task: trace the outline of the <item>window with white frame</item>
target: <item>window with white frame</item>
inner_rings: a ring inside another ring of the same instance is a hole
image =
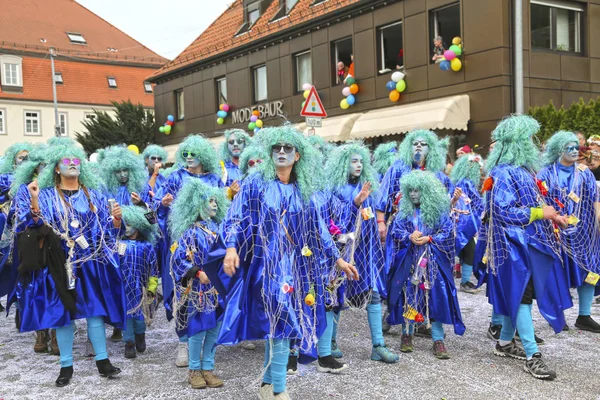
[[[68,136],[68,113],[66,112],[60,112],[58,116],[59,116],[59,130],[60,136]]]
[[[1,74],[0,81],[3,86],[23,87],[22,72],[22,58],[16,56],[6,55],[2,55],[0,58],[0,64]]]
[[[185,116],[184,90],[176,90],[175,93],[176,110],[177,120],[184,120]]]
[[[96,114],[92,112],[85,112],[84,115],[85,120],[88,121],[92,121],[96,119]]]
[[[255,103],[267,100],[268,95],[267,92],[267,70],[266,65],[262,65],[253,68],[253,85],[254,101]]]
[[[430,28],[430,55],[436,54],[442,50],[435,50],[434,41],[438,38],[442,38],[442,49],[448,49],[450,45],[452,45],[453,38],[461,36],[460,3],[455,3],[431,11],[429,16]],[[437,61],[432,58],[431,62],[434,63]]]
[[[312,84],[312,60],[310,51],[304,51],[306,52],[299,53],[294,56],[295,60],[296,89],[297,92],[301,92],[303,84],[307,83]]]
[[[82,34],[78,33],[70,32],[68,32],[66,33],[70,41],[75,44],[82,44],[84,45],[88,43],[86,41]]]
[[[221,77],[223,78],[218,78],[215,80],[216,84],[217,100],[217,108],[222,104],[226,104],[227,102],[227,84],[226,77]]]
[[[403,46],[402,21],[397,21],[397,22],[378,28],[377,33],[378,47],[377,45],[378,65],[378,69],[380,74],[386,73],[403,67]]]
[[[41,113],[42,112],[38,111],[24,110],[25,124],[25,135],[34,135],[36,136],[41,135]]]
[[[7,133],[6,122],[6,109],[0,109],[0,134],[5,134]]]
[[[334,60],[333,71],[334,72],[332,81],[334,86],[343,83],[353,68],[353,47],[352,36],[333,42],[331,47],[332,53],[332,60]]]
[[[582,24],[584,20],[584,9],[582,4],[573,2],[549,0],[531,0],[530,22],[531,28],[531,44],[533,49],[539,49],[577,53],[582,53]]]
[[[107,77],[108,85],[110,88],[117,88],[117,83],[116,78],[112,77],[108,76],[110,77]]]
[[[153,92],[153,88],[151,83],[149,82],[144,82],[144,89],[146,93],[151,93]]]
[[[249,3],[246,8],[246,20],[250,27],[251,26],[257,21],[260,16],[260,1],[254,1],[256,2]]]

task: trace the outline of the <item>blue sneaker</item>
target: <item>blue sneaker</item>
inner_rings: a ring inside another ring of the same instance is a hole
[[[331,356],[336,359],[341,358],[343,357],[343,353],[339,348],[337,345],[337,342],[334,340],[332,340],[331,345]]]
[[[386,363],[394,363],[398,362],[399,358],[398,354],[395,353],[384,345],[380,346],[374,346],[372,350],[371,359],[375,361],[382,361]]]

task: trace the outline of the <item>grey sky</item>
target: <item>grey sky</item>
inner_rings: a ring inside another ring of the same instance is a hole
[[[232,0],[90,0],[76,0],[76,1],[157,53],[169,59],[173,59],[190,44],[234,1]]]

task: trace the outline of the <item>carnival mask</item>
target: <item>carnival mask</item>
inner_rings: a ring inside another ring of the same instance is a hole
[[[232,135],[228,141],[228,151],[231,157],[238,158],[245,147],[245,141],[243,137],[239,137],[239,138],[234,135]]]
[[[15,166],[19,166],[20,165],[24,162],[28,160],[29,156],[29,155],[28,151],[24,150],[22,151],[20,151],[15,157]]]
[[[415,189],[411,189],[409,192],[409,198],[413,205],[418,206],[420,205],[421,201],[420,202],[421,197],[421,193],[419,190]]]
[[[147,166],[150,171],[154,171],[155,164],[158,163],[162,163],[163,160],[162,157],[154,155],[151,155],[146,158],[146,162]]]
[[[296,160],[296,150],[293,145],[287,144],[281,143],[283,144],[277,144],[272,146],[272,158],[274,163],[276,167],[289,167],[293,166]]]
[[[66,157],[68,158],[64,158],[59,162],[58,169],[59,174],[67,178],[75,178],[79,176],[81,171],[81,160],[78,158],[70,158]]]
[[[413,157],[413,161],[418,164],[422,164],[426,159],[429,150],[429,146],[427,142],[422,138],[418,138],[413,141],[412,146]]]
[[[579,144],[575,142],[571,142],[565,147],[562,156],[562,160],[570,164],[576,162],[579,157]]]
[[[182,156],[184,159],[188,168],[196,168],[202,165],[199,158],[197,154],[192,152],[186,151],[182,151]]]
[[[363,161],[362,156],[358,154],[355,154],[350,157],[349,174],[353,177],[357,178],[361,175],[363,168]]]
[[[214,198],[209,198],[208,203],[207,202],[205,211],[210,218],[214,218],[217,214],[218,209],[218,205],[216,199]]]
[[[127,169],[123,169],[119,170],[115,170],[114,174],[118,182],[122,185],[124,185],[128,183],[129,179],[129,170]]]

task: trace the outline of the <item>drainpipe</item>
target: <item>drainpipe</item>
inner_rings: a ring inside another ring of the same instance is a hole
[[[514,84],[515,106],[515,114],[524,114],[524,91],[523,68],[523,4],[522,0],[514,0],[514,58],[515,62],[514,67]]]

